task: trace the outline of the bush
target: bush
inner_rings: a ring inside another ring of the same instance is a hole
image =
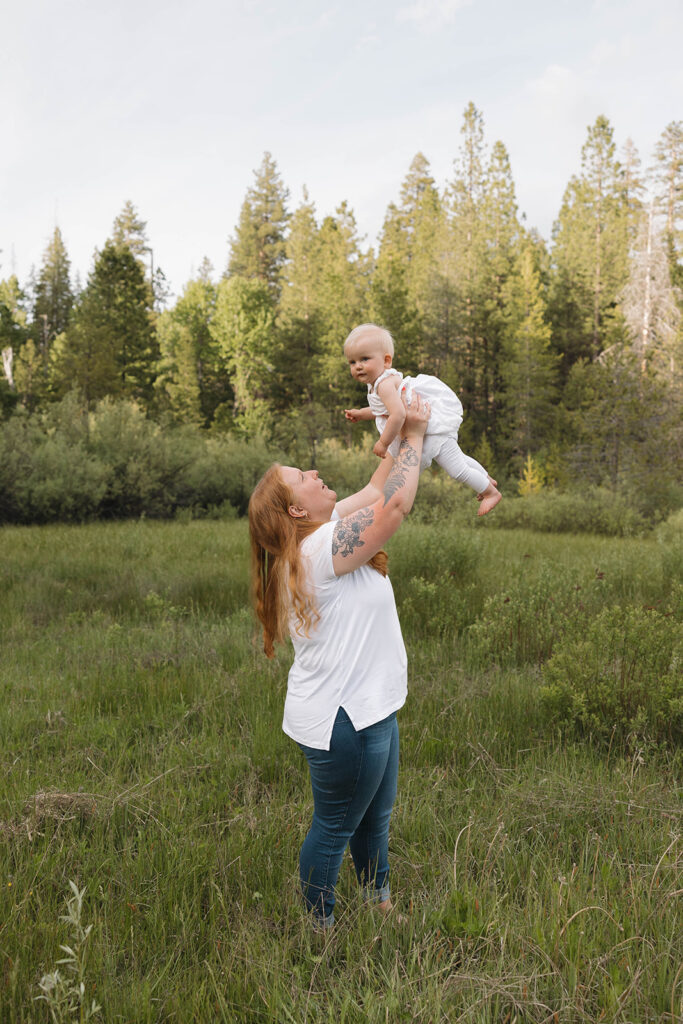
[[[647,741],[676,743],[683,739],[683,629],[671,612],[663,614],[652,609],[624,608],[604,608],[587,626],[585,635],[560,638],[542,671],[544,684],[540,691],[541,702],[550,724],[558,727],[568,736],[588,736],[604,745],[614,741]]]
[[[201,447],[195,443],[196,453],[194,460],[186,467],[182,477],[184,493],[177,503],[182,506],[190,505],[207,509],[222,506],[226,501],[241,515],[246,514],[249,499],[254,487],[267,468],[277,459],[277,453],[269,449],[265,441],[257,438],[248,441],[227,436],[212,436],[205,439],[200,437]]]
[[[643,516],[631,505],[626,497],[605,488],[592,487],[580,492],[544,491],[521,498],[505,498],[497,507],[494,515],[486,518],[492,527],[525,528],[542,532],[582,532],[621,537],[642,535],[648,528],[648,524]]]
[[[388,544],[389,568],[403,630],[414,637],[458,635],[471,622],[479,605],[478,588],[475,572],[481,545],[480,538],[470,533],[440,526],[431,527],[427,530],[408,522]]]
[[[203,434],[197,427],[160,428],[134,402],[103,400],[89,415],[73,393],[41,414],[29,415],[21,409],[0,427],[0,522],[39,523],[54,521],[79,521],[90,518],[171,517],[184,508],[190,518],[204,517],[225,518],[237,513],[244,514],[255,483],[275,457],[263,441]]]
[[[95,515],[106,490],[107,469],[97,458],[89,453],[82,441],[74,442],[59,433],[46,434],[35,420],[22,412],[14,415],[0,433],[0,522],[41,523],[57,520],[66,521],[81,521]]]
[[[161,516],[173,511],[177,478],[191,463],[195,453],[182,434],[173,432],[163,433],[158,425],[146,418],[143,411],[134,402],[105,400],[99,403],[90,418],[90,445],[93,452],[108,467],[107,488],[100,507],[100,514],[111,517],[126,517],[142,515]]]
[[[555,645],[564,634],[576,635],[583,632],[589,613],[586,603],[592,603],[590,592],[583,589],[577,573],[545,562],[539,577],[519,576],[504,592],[486,598],[481,618],[470,627],[467,634],[468,655],[476,666],[496,665],[506,667],[543,662],[551,657]]]
[[[663,522],[656,529],[654,535],[657,541],[662,544],[668,546],[683,546],[683,508],[674,512]]]
[[[654,536],[658,544],[662,549],[664,554],[662,562],[665,577],[673,581],[683,580],[683,508],[671,515],[655,529]]]

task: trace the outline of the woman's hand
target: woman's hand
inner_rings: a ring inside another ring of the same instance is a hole
[[[412,397],[412,402],[408,404],[405,391],[403,391],[401,397],[406,410],[406,414],[404,424],[401,433],[401,437],[406,437],[409,433],[414,435],[421,436],[425,434],[431,413],[431,409],[429,403],[423,400],[418,392],[413,392]]]
[[[380,458],[383,459],[387,456],[387,446],[380,440],[378,440],[373,447],[373,453]]]

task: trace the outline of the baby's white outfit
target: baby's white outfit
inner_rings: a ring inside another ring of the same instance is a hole
[[[415,389],[430,405],[431,413],[423,443],[421,471],[434,461],[455,479],[465,483],[478,493],[483,492],[489,484],[488,472],[476,461],[462,452],[457,442],[459,428],[463,419],[463,407],[457,395],[439,379],[430,375],[420,374],[415,377],[404,376],[396,369],[388,368],[372,384],[368,384],[368,404],[375,417],[377,428],[381,435],[386,425],[388,416],[386,407],[377,393],[378,385],[390,376],[397,375],[402,381],[397,390],[406,392],[406,397],[409,405]],[[387,450],[395,458],[398,453],[400,438],[396,437]]]

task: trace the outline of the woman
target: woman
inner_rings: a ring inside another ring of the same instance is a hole
[[[397,460],[385,458],[364,489],[336,504],[336,494],[324,484],[316,472],[275,465],[268,470],[255,489],[249,505],[253,584],[257,614],[263,626],[265,654],[272,658],[274,643],[291,634],[295,657],[289,673],[283,728],[301,747],[309,766],[315,813],[300,854],[300,883],[316,929],[325,930],[334,924],[335,885],[345,849],[349,844],[358,878],[368,899],[385,912],[391,909],[388,856],[389,821],[396,792],[398,761],[398,729],[395,715],[406,699],[406,657],[383,547],[412,508],[418,482],[422,444],[430,409],[417,394],[406,414]]]

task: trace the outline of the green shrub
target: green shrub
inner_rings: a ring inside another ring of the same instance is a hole
[[[133,402],[106,399],[99,403],[90,418],[90,446],[94,453],[108,468],[107,488],[100,509],[102,515],[116,517],[124,517],[141,515],[162,516],[173,510],[175,485],[180,474],[191,464],[194,453],[183,432],[163,432],[158,425],[147,419],[142,409]]]
[[[591,487],[579,492],[544,491],[521,498],[505,498],[497,507],[494,515],[487,517],[487,523],[495,527],[526,528],[542,532],[583,532],[609,536],[637,536],[645,532],[648,527],[646,520],[629,502],[627,497],[604,488]]]
[[[445,636],[458,634],[470,624],[480,604],[479,587],[475,572],[481,549],[481,539],[470,532],[437,525],[427,528],[411,522],[405,524],[387,546],[389,557],[389,571],[395,593],[402,626],[406,633],[419,638],[427,636]]]
[[[654,535],[658,543],[668,546],[675,546],[679,547],[683,546],[683,508],[674,512],[663,522],[658,525]]]
[[[518,576],[505,590],[486,599],[481,617],[469,629],[467,635],[468,654],[476,666],[495,665],[510,667],[545,661],[551,657],[555,645],[566,632],[572,636],[583,631],[589,612],[586,602],[591,600],[590,593],[585,591],[576,572],[546,562],[542,564],[540,576]]]
[[[673,582],[683,580],[683,508],[672,514],[656,528],[654,536],[663,554],[662,561],[664,576]]]
[[[21,494],[22,483],[30,472],[33,451],[42,440],[43,436],[39,426],[22,410],[18,410],[0,430],[0,522],[30,522],[25,517],[25,496]]]
[[[82,521],[96,514],[106,490],[107,469],[94,455],[90,454],[82,441],[72,442],[68,437],[56,432],[46,433],[35,419],[18,412],[4,426],[0,435],[0,522],[31,523],[43,523],[56,520],[69,521]]]
[[[394,584],[418,577],[433,580],[440,579],[445,573],[457,584],[472,577],[481,554],[482,538],[467,531],[462,531],[440,524],[428,529],[423,528],[421,524],[407,521],[387,545],[390,561],[390,571]]]
[[[149,419],[134,402],[103,400],[89,415],[73,393],[43,412],[30,415],[21,409],[0,427],[0,523],[43,523],[53,521],[79,521],[90,518],[171,517],[184,508],[190,518],[226,518],[237,513],[244,514],[255,483],[276,456],[261,439],[244,440],[203,433],[196,427],[164,428]]]
[[[277,459],[277,454],[268,448],[262,439],[253,439],[248,441],[227,436],[216,436],[204,437],[197,431],[186,431],[192,443],[193,459],[186,463],[176,483],[174,498],[176,507],[192,507],[197,513],[200,508],[208,510],[219,508],[227,502],[241,515],[246,514],[249,498],[254,487],[269,465]]]
[[[584,636],[571,635],[559,639],[551,657],[543,667],[543,685],[540,691],[541,702],[549,722],[571,736],[588,736],[602,744],[618,741],[680,742],[683,738],[683,628],[671,612],[663,614],[652,609],[614,607],[604,609],[587,624]]]
[[[402,628],[407,635],[419,639],[429,636],[445,637],[458,635],[471,623],[476,602],[476,583],[456,582],[451,572],[447,571],[440,576],[431,580],[421,576],[412,577],[400,586],[395,586],[398,610]]]
[[[107,469],[96,457],[89,455],[83,445],[69,445],[63,437],[47,439],[34,450],[30,474],[19,484],[18,499],[29,521],[35,523],[44,523],[56,520],[65,521],[82,521],[93,517],[97,512],[107,488]]]

